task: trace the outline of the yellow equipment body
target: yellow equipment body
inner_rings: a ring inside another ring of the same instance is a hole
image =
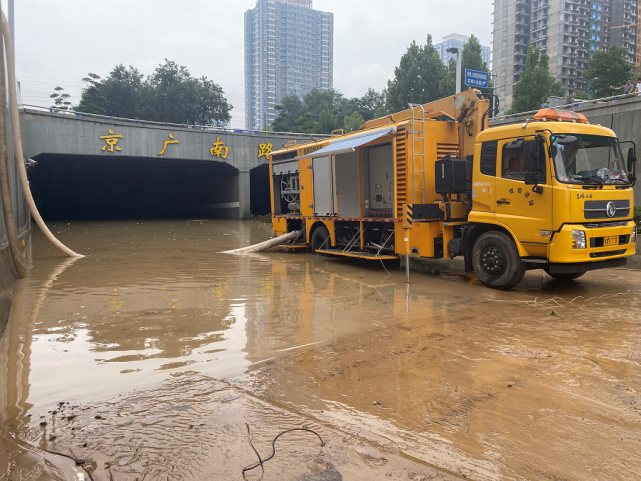
[[[636,228],[632,219],[636,153],[631,147],[626,164],[614,131],[565,114],[560,122],[556,111],[544,110],[540,120],[491,128],[487,126],[489,103],[478,90],[470,90],[424,105],[411,105],[408,110],[364,123],[359,131],[297,145],[294,141],[270,155],[271,194],[274,235],[302,229],[304,233],[294,244],[297,251],[307,246],[316,253],[374,260],[393,259],[402,256],[429,258],[464,256],[466,271],[474,271],[486,286],[507,290],[520,282],[526,269],[542,268],[556,279],[574,279],[589,270],[620,266],[635,252]],[[554,121],[546,121],[546,111],[554,113]]]

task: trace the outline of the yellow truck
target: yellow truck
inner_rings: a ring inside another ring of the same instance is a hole
[[[637,232],[633,217],[633,186],[636,179],[636,145],[630,141],[626,159],[622,154],[621,143],[610,128],[590,124],[582,114],[544,108],[533,119],[514,124],[488,128],[489,101],[477,90],[470,89],[459,94],[423,105],[410,104],[407,110],[365,123],[356,133],[334,132],[331,137],[302,144],[290,143],[270,156],[272,223],[275,236],[301,230],[299,238],[287,248],[313,251],[318,254],[377,260],[396,259],[405,255],[407,268],[411,257],[435,259],[462,256],[467,273],[473,271],[484,285],[498,289],[511,289],[521,281],[526,270],[540,268],[558,280],[572,280],[590,270],[622,266],[635,251]]]

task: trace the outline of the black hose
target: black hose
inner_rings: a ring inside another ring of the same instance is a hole
[[[250,445],[256,454],[259,460],[256,464],[245,467],[242,471],[243,474],[248,471],[252,470],[262,465],[266,462],[272,459],[275,455],[275,443],[278,438],[284,434],[289,432],[298,431],[306,431],[315,434],[319,439],[321,443],[322,448],[325,444],[321,436],[316,432],[310,429],[304,428],[296,428],[283,431],[274,438],[272,442],[272,454],[267,458],[263,460],[258,452],[254,446],[251,439],[251,435],[249,426],[246,422],[246,424],[248,439]]]

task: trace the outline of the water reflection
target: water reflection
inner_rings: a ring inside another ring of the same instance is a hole
[[[306,255],[277,252],[248,257],[221,255],[220,251],[266,239],[271,233],[268,225],[227,221],[143,222],[57,225],[56,234],[90,255],[74,264],[54,260],[45,242],[37,234],[34,240],[35,265],[28,279],[20,284],[7,330],[0,346],[4,419],[24,419],[34,405],[43,409],[61,401],[89,401],[131,390],[149,387],[171,375],[192,370],[222,379],[240,375],[248,365],[268,359],[288,349],[364,332],[407,315],[406,285],[400,272],[393,271],[390,277],[381,266],[362,266]],[[440,295],[446,292],[427,277],[416,285],[408,304],[420,305],[420,314],[429,318],[432,309],[455,305]]]

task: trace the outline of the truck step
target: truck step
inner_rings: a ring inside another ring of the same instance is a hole
[[[349,257],[370,260],[394,260],[398,259],[398,255],[379,254],[367,252],[353,251],[344,251],[340,249],[317,249],[316,252],[324,254]]]
[[[305,251],[309,248],[307,244],[283,244],[276,246],[286,251],[294,252],[299,251]]]

